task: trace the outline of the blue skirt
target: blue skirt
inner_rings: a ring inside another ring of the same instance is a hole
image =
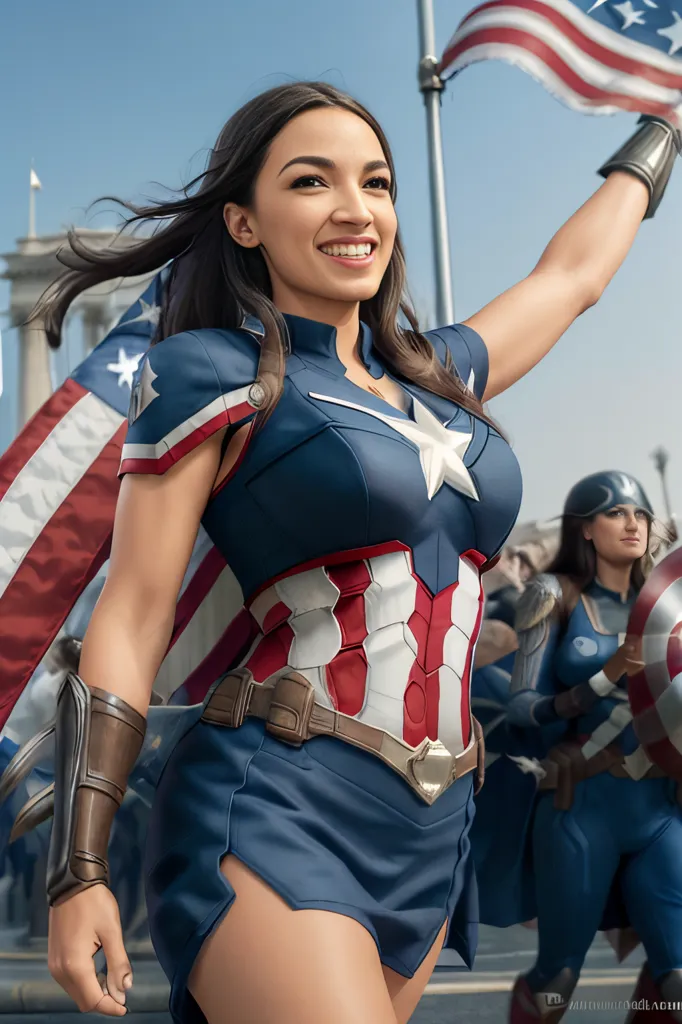
[[[200,946],[229,909],[236,895],[218,865],[228,851],[255,872],[294,909],[321,909],[343,914],[360,922],[374,938],[383,964],[411,978],[430,949],[446,917],[450,922],[447,942],[471,967],[477,939],[478,902],[468,835],[474,812],[471,773],[451,786],[431,807],[420,800],[400,777],[377,758],[333,738],[316,737],[297,749],[270,737],[261,721],[249,718],[237,731],[198,721],[176,744],[163,770],[154,799],[147,842],[145,872],[150,932],[157,956],[171,984],[170,1010],[175,1024],[205,1024],[205,1018],[186,986]]]

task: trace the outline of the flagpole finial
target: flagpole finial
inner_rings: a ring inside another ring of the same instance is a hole
[[[28,238],[32,239],[36,237],[35,208],[35,192],[42,189],[42,185],[32,165],[30,171],[30,185],[29,208],[29,219]]]

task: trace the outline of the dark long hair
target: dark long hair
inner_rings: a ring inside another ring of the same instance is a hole
[[[559,550],[553,562],[545,571],[552,574],[565,575],[573,581],[581,592],[595,580],[597,568],[597,556],[593,542],[583,536],[583,526],[592,519],[573,515],[564,515],[562,519],[561,536]],[[632,585],[637,592],[641,589],[653,565],[648,542],[645,554],[636,560],[632,568],[631,579]],[[649,521],[648,538],[651,539],[651,522]]]
[[[155,233],[123,248],[94,251],[72,230],[58,258],[69,269],[46,292],[31,315],[42,319],[50,346],[59,347],[62,324],[69,305],[84,290],[108,280],[149,274],[170,262],[171,267],[154,342],[186,330],[205,328],[236,329],[246,313],[256,317],[264,326],[258,377],[266,390],[266,400],[259,414],[262,423],[281,395],[288,340],[285,321],[273,303],[271,284],[266,262],[259,249],[246,249],[233,241],[223,222],[223,206],[229,201],[248,208],[253,199],[254,185],[274,137],[296,116],[319,107],[340,107],[362,118],[377,135],[392,173],[391,199],[396,200],[395,171],[387,139],[373,116],[355,100],[324,82],[303,82],[276,87],[256,97],[239,109],[225,125],[210,156],[207,169],[187,185],[174,200],[141,206],[115,199],[131,214],[122,229],[145,222],[157,222]],[[360,317],[372,329],[376,347],[390,368],[399,376],[455,402],[490,423],[477,397],[437,357],[433,348],[420,332],[416,318],[405,297],[406,278],[404,252],[398,235],[377,294],[360,304]],[[400,312],[412,329],[404,329],[398,322]]]

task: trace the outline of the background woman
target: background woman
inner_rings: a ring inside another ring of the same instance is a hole
[[[528,586],[518,604],[519,651],[514,665],[507,719],[526,733],[525,754],[534,756],[544,747],[544,756],[536,768],[539,794],[531,822],[533,895],[537,909],[539,948],[535,968],[517,981],[510,1014],[513,1024],[539,1020],[556,1022],[563,1016],[590,946],[599,927],[624,923],[623,909],[649,956],[634,998],[674,1002],[682,999],[682,816],[677,802],[676,785],[648,760],[635,736],[627,694],[627,677],[640,669],[636,644],[625,637],[630,611],[651,565],[650,548],[652,508],[638,481],[621,472],[602,472],[587,477],[574,486],[565,502],[560,550],[548,573],[536,577]],[[673,1009],[660,1014],[660,1020],[682,1021],[682,1012]],[[517,753],[523,752],[524,742],[516,729]]]

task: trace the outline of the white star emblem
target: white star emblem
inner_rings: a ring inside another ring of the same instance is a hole
[[[138,382],[135,388],[135,419],[143,412],[159,394],[153,387],[153,381],[157,379],[158,375],[154,373],[148,358],[144,363],[141,370]]]
[[[633,6],[632,0],[624,0],[623,4],[613,4],[614,9],[620,13],[623,18],[623,24],[620,31],[625,31],[634,24],[641,25],[645,25],[645,17],[643,11],[636,11]]]
[[[670,40],[670,47],[667,55],[673,56],[682,46],[682,19],[679,13],[675,10],[671,10],[674,20],[672,24],[666,28],[657,30],[658,34]]]
[[[160,313],[160,308],[158,305],[147,303],[141,298],[139,299],[140,307],[140,313],[136,316],[124,322],[127,324],[138,322],[148,322],[154,326],[158,324]]]
[[[132,389],[134,374],[144,353],[139,353],[132,356],[128,356],[124,348],[119,347],[118,354],[118,363],[108,363],[106,369],[110,372],[118,374],[118,387],[125,385]]]
[[[309,393],[310,397],[360,411],[376,418],[398,432],[417,448],[427,488],[428,499],[432,499],[444,483],[475,500],[480,500],[475,485],[463,462],[463,457],[472,438],[472,431],[459,431],[445,427],[430,410],[413,397],[413,404],[415,420],[405,420],[383,414],[360,405],[324,395]]]

